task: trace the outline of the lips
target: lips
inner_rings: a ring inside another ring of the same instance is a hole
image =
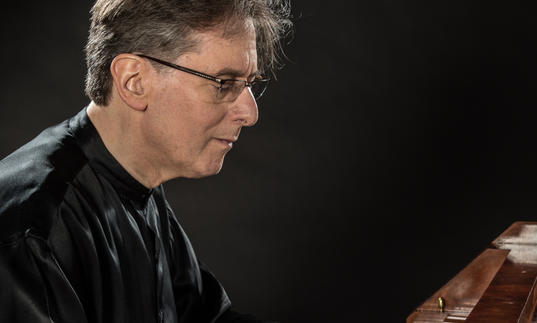
[[[227,139],[217,138],[218,141],[230,148],[234,147],[233,146],[234,141],[237,141],[235,140]]]

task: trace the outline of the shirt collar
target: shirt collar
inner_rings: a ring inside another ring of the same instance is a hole
[[[97,172],[103,176],[111,183],[121,196],[133,201],[137,204],[144,204],[152,194],[154,190],[146,187],[129,174],[117,160],[112,155],[105,146],[95,127],[92,123],[87,114],[87,106],[70,120],[70,129],[75,139],[88,159],[90,166]]]

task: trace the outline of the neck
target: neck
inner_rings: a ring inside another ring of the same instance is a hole
[[[92,101],[86,110],[89,118],[97,130],[105,146],[112,155],[132,177],[148,188],[153,188],[161,184],[163,180],[158,168],[149,160],[150,155],[144,144],[143,137],[139,131],[140,127],[136,126],[141,122],[141,115],[144,111],[135,111],[124,105],[111,103],[107,106],[99,106]]]

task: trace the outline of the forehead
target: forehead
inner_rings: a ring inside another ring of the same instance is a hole
[[[226,33],[226,25],[217,26],[211,30],[195,33],[194,36],[198,43],[195,51],[183,55],[179,57],[179,62],[188,66],[197,67],[209,74],[214,74],[225,69],[230,70],[234,70],[242,74],[233,76],[247,76],[257,71],[257,60],[256,39],[255,30],[251,20],[246,20],[241,28],[237,29],[232,33]]]

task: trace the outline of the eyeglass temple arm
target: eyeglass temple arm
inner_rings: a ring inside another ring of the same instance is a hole
[[[223,80],[191,69],[172,63],[161,60],[160,59],[149,56],[142,54],[135,54],[138,56],[143,57],[161,64],[181,71],[201,77],[215,82],[221,84]]]

